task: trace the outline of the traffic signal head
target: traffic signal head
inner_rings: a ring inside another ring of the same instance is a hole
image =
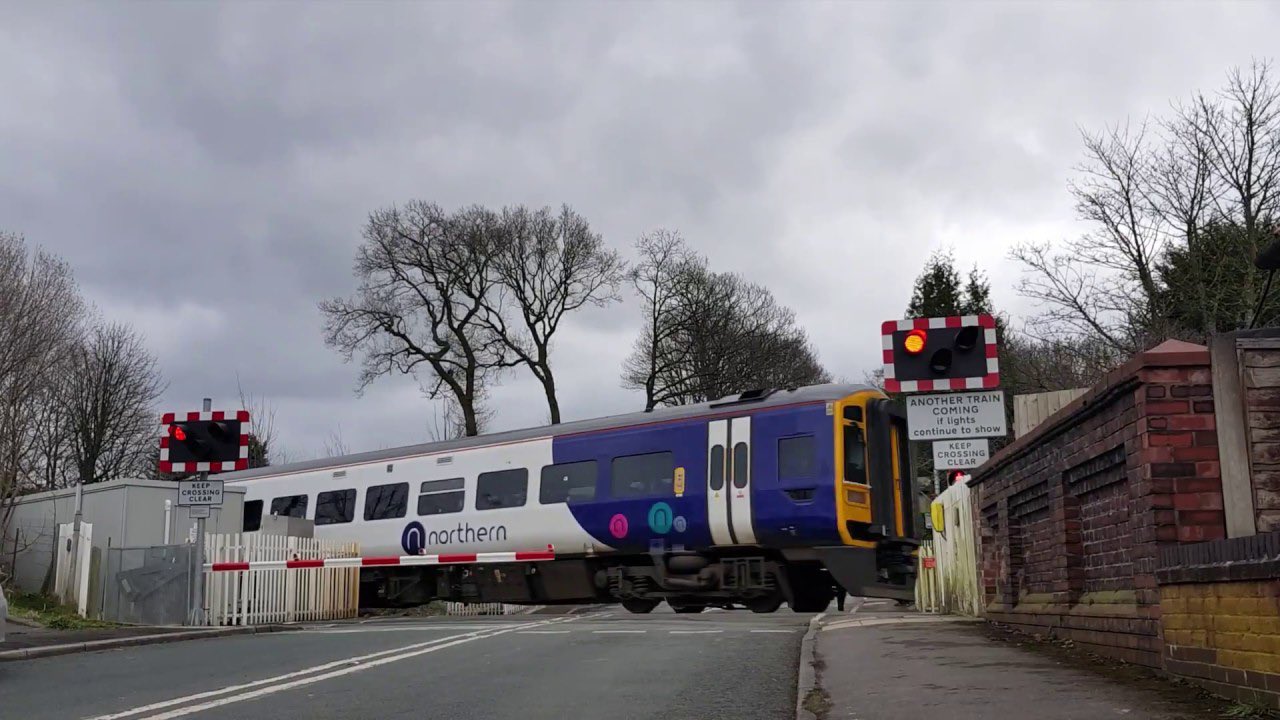
[[[886,390],[890,392],[905,392],[993,388],[998,386],[998,364],[996,351],[994,318],[986,314],[973,316],[915,319],[885,322],[882,329],[885,368]]]
[[[212,412],[187,414],[185,420],[180,420],[173,414],[167,414],[162,418],[165,428],[161,438],[160,472],[218,472],[247,468],[247,434],[248,412],[235,413]]]
[[[925,330],[921,329],[913,329],[907,333],[903,340],[903,346],[905,351],[911,355],[919,355],[925,348],[927,340],[927,334]]]

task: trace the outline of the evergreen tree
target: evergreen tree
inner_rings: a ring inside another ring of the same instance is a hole
[[[984,274],[975,265],[965,278],[957,269],[951,251],[938,249],[929,257],[924,268],[916,280],[913,293],[906,310],[906,318],[941,317],[994,313],[989,282]],[[912,449],[917,477],[936,477],[933,466],[931,442],[915,442]],[[992,451],[1004,445],[1005,439],[992,439]],[[997,315],[996,319],[998,336],[1003,335],[1003,323]],[[1011,413],[1011,397],[1006,397],[1006,414]]]

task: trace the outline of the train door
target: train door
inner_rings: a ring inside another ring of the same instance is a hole
[[[707,512],[713,544],[720,545],[754,544],[756,540],[752,523],[751,494],[751,454],[750,417],[741,417],[725,420],[711,421],[708,426]]]

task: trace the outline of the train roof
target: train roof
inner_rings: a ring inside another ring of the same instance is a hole
[[[444,441],[426,443],[279,465],[223,474],[220,479],[233,482],[263,477],[327,469],[371,462],[380,462],[511,442],[577,434],[586,432],[693,418],[730,408],[742,407],[745,411],[803,403],[833,401],[861,391],[876,390],[872,386],[857,384],[825,384],[777,390],[755,390],[707,402],[652,410],[514,430]]]

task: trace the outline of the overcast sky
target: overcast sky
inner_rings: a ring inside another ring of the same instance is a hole
[[[170,384],[161,409],[193,409],[206,394],[231,407],[237,381],[273,402],[283,443],[295,458],[315,456],[335,429],[355,451],[424,440],[433,410],[410,379],[383,380],[358,399],[353,392],[357,371],[324,346],[316,301],[354,289],[350,268],[361,225],[373,208],[420,197],[443,205],[570,204],[627,255],[636,236],[659,226],[678,230],[720,270],[741,272],[795,309],[832,374],[858,380],[879,362],[879,322],[901,316],[924,258],[942,246],[989,273],[998,307],[1020,315],[1030,310],[1012,289],[1020,270],[1006,258],[1009,246],[1022,240],[1059,240],[1078,231],[1065,185],[1079,156],[1078,129],[1164,111],[1172,98],[1219,87],[1227,68],[1276,52],[1280,6],[1273,4],[1162,4],[578,3],[7,4],[0,12],[0,226],[69,259],[87,296],[108,318],[129,321],[145,333]],[[639,306],[631,298],[620,307],[575,315],[554,347],[554,364],[567,420],[639,409],[643,398],[620,388],[617,374],[639,325]],[[537,383],[521,371],[493,392],[494,430],[540,424],[547,414]]]

